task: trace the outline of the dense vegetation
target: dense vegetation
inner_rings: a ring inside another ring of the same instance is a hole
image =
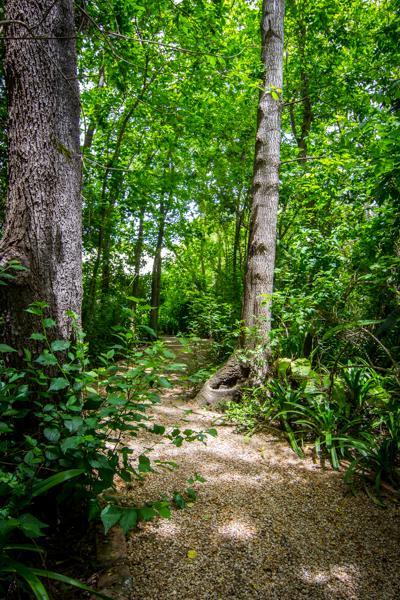
[[[252,181],[258,106],[264,68],[260,56],[260,5],[253,1],[196,0],[101,0],[75,3],[75,17],[78,75],[81,93],[81,147],[83,159],[83,276],[82,333],[79,314],[69,313],[69,335],[61,335],[45,293],[25,306],[30,332],[15,350],[6,336],[0,350],[5,358],[1,368],[0,472],[2,593],[10,589],[11,574],[17,573],[40,599],[47,597],[39,577],[47,574],[36,565],[29,569],[21,554],[41,551],[25,542],[63,524],[66,498],[84,506],[90,519],[101,518],[107,530],[118,522],[126,532],[140,520],[169,515],[172,499],[155,499],[151,506],[119,507],[107,492],[116,479],[138,479],[153,467],[146,453],[135,456],[120,442],[122,433],[136,434],[144,426],[179,446],[186,441],[205,441],[208,432],[170,431],[147,421],[146,412],[158,399],[157,390],[170,384],[164,375],[173,358],[162,342],[162,334],[211,339],[210,368],[192,376],[200,384],[235,352],[244,364],[255,361],[255,350],[239,346],[243,335],[242,310],[252,198]],[[300,456],[311,443],[318,458],[327,457],[335,470],[344,463],[347,481],[353,488],[361,476],[372,499],[382,505],[382,486],[399,493],[400,417],[399,201],[400,165],[399,7],[396,1],[291,0],[286,2],[283,88],[267,90],[281,109],[280,191],[271,329],[265,354],[269,373],[263,382],[246,381],[240,399],[226,405],[230,417],[251,431],[269,425],[279,426]],[[7,289],[28,269],[19,256],[1,265],[0,284]],[[0,136],[0,190],[6,191],[7,140]],[[8,101],[2,75],[0,118],[5,121]],[[7,45],[7,25],[1,37]]]

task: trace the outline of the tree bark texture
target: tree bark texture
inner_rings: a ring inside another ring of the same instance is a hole
[[[250,364],[244,365],[233,355],[230,359],[203,387],[197,397],[199,404],[217,404],[225,400],[237,397],[244,382],[249,379],[253,384],[264,381],[268,368],[268,345],[271,326],[271,298],[273,290],[279,186],[281,103],[283,81],[283,70],[284,0],[263,0],[261,24],[261,37],[262,45],[261,56],[265,71],[262,89],[259,100],[254,166],[251,214],[242,316],[245,327],[241,342],[245,349],[261,348]]]
[[[32,316],[23,311],[33,301],[43,300],[49,304],[49,312],[56,322],[52,335],[67,339],[71,333],[71,319],[65,314],[68,309],[80,314],[82,291],[81,261],[82,257],[81,208],[81,162],[79,132],[80,101],[77,76],[73,0],[36,0],[8,0],[6,4],[6,19],[10,22],[6,30],[5,69],[8,99],[9,177],[6,219],[3,238],[0,243],[0,265],[7,265],[10,260],[18,260],[26,267],[11,284],[0,288],[0,309],[4,324],[4,339],[11,345],[18,348],[30,345],[27,341],[32,330]]]
[[[264,0],[263,5],[261,29],[262,47],[262,60],[265,67],[265,73],[262,91],[260,95],[258,113],[258,123],[256,136],[252,201],[243,310],[242,318],[246,328],[255,329],[255,334],[247,331],[244,338],[244,347],[251,347],[257,343],[267,345],[271,326],[271,297],[273,290],[278,202],[279,198],[280,133],[281,113],[281,99],[283,83],[283,42],[284,0]]]

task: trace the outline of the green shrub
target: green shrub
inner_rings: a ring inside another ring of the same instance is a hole
[[[0,563],[0,586],[7,590],[9,578],[15,574],[24,580],[38,598],[45,598],[38,570],[15,558],[14,554],[31,551],[30,540],[46,535],[50,528],[42,519],[52,521],[51,506],[57,505],[57,518],[68,512],[67,502],[77,507],[83,507],[89,520],[101,518],[106,529],[118,522],[126,532],[135,527],[138,520],[169,515],[169,501],[163,499],[142,507],[116,505],[114,495],[110,496],[116,477],[128,482],[143,479],[143,474],[163,466],[162,461],[153,466],[147,453],[135,453],[125,441],[127,436],[137,436],[141,429],[146,429],[156,436],[163,436],[178,447],[186,441],[206,441],[207,433],[174,428],[170,431],[152,421],[147,411],[159,400],[158,391],[171,385],[164,374],[171,369],[171,353],[160,342],[137,350],[131,349],[130,334],[118,333],[119,343],[99,357],[100,367],[91,370],[87,356],[87,349],[82,332],[75,326],[75,342],[49,339],[55,321],[43,315],[48,305],[39,301],[26,310],[41,318],[42,329],[31,335],[32,344],[38,344],[38,353],[25,349],[24,354],[25,368],[20,370],[0,364],[0,496],[2,503],[0,514],[0,542],[3,548]],[[15,350],[3,344],[0,349],[4,354]],[[48,498],[56,484],[57,497]],[[57,579],[62,580],[62,575],[47,575]],[[77,319],[73,313],[68,313],[71,319]],[[35,501],[40,494],[40,504]]]

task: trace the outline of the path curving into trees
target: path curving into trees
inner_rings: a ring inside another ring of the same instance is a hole
[[[133,581],[135,598],[146,600],[261,599],[275,598],[280,600],[335,598],[369,600],[398,598],[400,586],[400,558],[397,544],[400,537],[399,509],[394,504],[386,509],[377,508],[363,493],[354,498],[347,493],[340,474],[313,462],[311,458],[301,461],[284,441],[272,435],[258,434],[248,438],[235,432],[233,426],[217,425],[218,437],[209,439],[207,445],[192,442],[179,449],[165,441],[154,448],[151,458],[175,461],[181,466],[172,473],[150,474],[140,488],[119,490],[125,501],[140,503],[183,490],[187,485],[187,479],[197,471],[207,480],[197,485],[198,499],[184,510],[174,510],[171,518],[140,524],[139,530],[131,534],[128,541],[129,565]],[[161,404],[153,410],[156,421],[167,426],[204,430],[221,421],[221,415],[199,407],[187,400],[183,386],[177,380],[175,386],[164,394]],[[147,435],[135,441],[138,448],[154,445],[154,438]]]

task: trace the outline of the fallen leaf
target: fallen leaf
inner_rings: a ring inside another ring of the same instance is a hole
[[[187,553],[187,557],[190,559],[196,559],[198,554],[196,550],[189,550]]]

